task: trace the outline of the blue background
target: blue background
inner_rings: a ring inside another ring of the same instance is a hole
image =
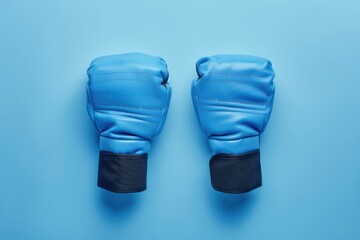
[[[156,0],[50,1],[0,0],[0,111],[0,239],[339,239],[360,239],[360,126],[360,76],[360,1],[289,1],[231,0],[167,1]],[[148,190],[138,194],[112,194],[96,187],[98,148],[97,137],[86,114],[85,97],[86,70],[91,60],[98,56],[135,51],[161,56],[168,62],[173,93],[169,114],[162,133],[155,141],[149,158]],[[276,85],[277,89],[272,117],[262,139],[263,187],[245,195],[229,195],[216,192],[210,186],[208,160],[211,154],[198,126],[191,102],[190,93],[191,80],[196,76],[194,65],[199,57],[221,53],[237,53],[257,55],[270,58],[277,74]]]

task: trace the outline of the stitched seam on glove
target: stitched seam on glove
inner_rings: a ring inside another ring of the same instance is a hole
[[[146,80],[146,78],[142,79],[128,79],[123,78],[119,79],[113,79],[109,80],[97,81],[91,83],[94,84],[100,84],[109,82],[120,81],[127,81],[140,82],[147,83]]]
[[[121,72],[113,71],[115,72],[104,73],[100,73],[92,74],[92,76],[104,75],[119,74],[129,74],[127,73],[133,74],[144,75],[145,77],[149,75],[149,76],[153,76],[162,78],[161,74],[159,75],[150,73],[146,73],[132,72]]]
[[[120,116],[131,115],[131,116],[137,118],[135,119],[140,119],[140,116],[145,117],[159,117],[158,114],[148,114],[140,113],[130,112],[126,112],[118,110],[97,108],[95,110],[97,113],[108,114],[110,113],[116,115],[116,116]],[[151,121],[149,122],[153,122],[155,121]]]
[[[272,82],[272,90],[270,92],[270,96],[267,100],[267,103],[266,108],[268,112],[270,108],[270,100],[272,99],[273,102],[275,91],[275,85],[272,79],[271,84]],[[265,129],[268,121],[269,120],[271,115],[271,110],[264,119],[263,123],[262,127],[263,126],[259,133],[261,134]]]
[[[246,112],[248,111],[235,110],[237,111],[222,110],[203,110],[201,111],[208,112],[231,112],[244,113],[255,114],[260,115],[264,115],[264,113],[257,113],[252,111]],[[258,110],[253,110],[256,111],[260,111]],[[247,110],[249,109],[245,109],[243,110]]]
[[[99,108],[98,107],[103,105],[107,107],[115,107],[119,106],[127,108],[144,109],[158,111],[162,111],[162,108],[158,108],[144,107],[130,105],[124,104],[120,104],[108,103],[110,102],[106,103],[102,102],[100,103],[96,103],[94,104],[98,106],[95,108]]]
[[[201,127],[203,130],[206,136],[208,137],[210,136],[209,134],[204,127],[202,119],[202,115],[200,109],[199,100],[196,87],[194,84],[195,97],[196,99],[197,110],[198,109],[197,111],[199,120]],[[198,82],[194,83],[197,84],[197,83]]]
[[[149,139],[147,138],[140,137],[137,135],[132,135],[135,136],[139,137],[139,139],[125,139],[112,137],[103,135],[103,133],[99,133],[99,136],[105,138],[114,140],[129,141],[142,141],[149,142],[150,138]]]
[[[260,136],[258,133],[257,135],[253,135],[244,137],[231,139],[232,140],[226,139],[217,139],[213,136],[211,135],[207,138],[209,139],[219,141],[223,141],[228,142],[237,141],[250,138],[258,137]],[[224,154],[227,155],[231,155],[229,154]],[[221,153],[216,154],[218,155]],[[240,153],[239,155],[241,155]]]
[[[200,79],[208,77],[207,80],[211,81],[232,82],[234,82],[240,84],[252,85],[254,80],[253,79],[253,78],[257,78],[262,80],[262,81],[258,81],[257,84],[268,85],[269,83],[263,80],[269,78],[271,82],[273,81],[273,77],[265,77],[253,75],[238,75],[241,73],[235,74],[217,74],[207,73],[197,80],[198,82]],[[236,76],[236,79],[218,79],[212,77],[214,76],[218,76],[216,75],[223,76]],[[253,80],[248,80],[250,78]]]
[[[155,135],[156,137],[157,131],[158,131],[160,127],[160,123],[162,122],[164,115],[164,113],[168,111],[168,103],[170,103],[170,97],[172,96],[169,96],[170,92],[170,89],[167,89],[166,91],[167,93],[162,109],[162,113],[160,118],[158,122],[158,126],[157,127],[153,133],[151,138],[149,139],[152,139]],[[167,107],[165,110],[166,105]],[[164,88],[166,89],[166,87]]]
[[[98,134],[100,134],[100,132],[96,122],[96,120],[94,112],[95,112],[94,103],[92,95],[90,81],[88,84],[88,89],[89,95],[91,99],[91,104],[93,109],[92,113],[94,121],[94,126]]]
[[[205,97],[199,99],[202,100],[206,100],[216,102],[233,103],[237,103],[247,105],[260,106],[265,108],[266,106],[266,104],[260,104],[253,102],[249,102],[233,101],[223,100],[215,98]],[[204,105],[206,105],[205,103]]]
[[[261,112],[263,113],[256,113],[258,114],[262,114],[267,111],[266,108],[261,107],[260,109],[256,109],[248,107],[232,106],[228,106],[212,104],[208,104],[200,103],[200,105],[205,106],[218,108],[222,108],[223,109],[203,110],[206,111],[228,111],[235,112],[237,111],[242,112],[240,111],[244,112],[248,111],[250,113],[255,113],[255,111]],[[254,106],[253,104],[252,106]]]

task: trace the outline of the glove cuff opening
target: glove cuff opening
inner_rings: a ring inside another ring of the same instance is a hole
[[[125,193],[140,192],[146,190],[147,164],[147,159],[148,155],[146,154],[137,155],[133,154],[117,154],[109,152],[104,151],[100,151],[99,157],[98,180],[97,185],[102,188],[112,192],[119,193]]]
[[[210,167],[211,183],[214,189],[221,192],[230,193],[245,193],[250,191],[261,186],[262,182],[260,159],[260,152],[258,149],[253,151],[239,155],[217,154],[212,157],[210,161]]]

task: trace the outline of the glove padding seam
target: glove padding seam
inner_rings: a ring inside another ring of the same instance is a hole
[[[159,75],[151,73],[147,73],[135,72],[119,72],[113,71],[115,72],[102,73],[90,74],[93,76],[104,75],[121,74],[129,74],[127,73],[134,74],[142,75],[146,78],[147,76],[151,76],[163,78],[164,80],[164,78],[161,74]]]
[[[128,108],[142,109],[158,111],[162,111],[162,108],[156,108],[144,107],[129,105],[123,104],[119,104],[105,103],[101,102],[103,103],[95,103],[96,106],[97,104],[96,108],[98,108],[98,107],[103,105],[107,107],[116,107],[118,106]],[[103,109],[101,110],[105,110],[107,109]]]
[[[229,140],[227,139],[217,139],[210,135],[208,138],[209,139],[219,141],[227,141],[225,142],[233,141],[237,141],[250,138],[260,137],[259,133],[258,135],[247,136],[245,137],[237,138]],[[240,154],[242,155],[230,155],[233,156],[241,156],[245,154]],[[222,153],[217,153],[217,154],[212,157],[215,157],[216,155],[220,155]],[[231,156],[227,154],[226,154],[222,154],[225,156]],[[252,152],[251,150],[250,154]]]
[[[231,101],[225,100],[214,98],[207,97],[204,97],[200,98],[200,100],[204,100],[216,102],[233,103],[237,103],[247,105],[260,106],[266,108],[267,104],[268,103],[264,104],[260,104],[253,102],[236,101]],[[205,105],[210,105],[208,104],[202,104]]]
[[[170,104],[171,92],[170,85],[169,88],[165,88],[166,90],[166,97],[162,108],[162,112],[160,117],[156,128],[152,135],[151,139],[157,135],[161,125],[159,124],[163,121],[161,120],[166,117],[166,116],[163,115],[168,112],[169,104]],[[165,119],[163,119],[164,123],[163,126],[165,123]]]
[[[210,135],[204,127],[203,121],[202,119],[202,115],[200,109],[200,105],[199,98],[197,92],[197,85],[196,87],[197,82],[198,81],[196,81],[193,86],[194,90],[195,97],[197,108],[196,106],[197,110],[198,116],[201,127],[203,130],[203,131],[208,138]]]
[[[275,85],[273,81],[274,77],[273,77],[271,81],[272,86],[272,90],[271,91],[268,100],[267,98],[267,102],[266,109],[269,109],[270,109],[270,106],[271,105],[273,105],[274,98],[275,92]],[[265,129],[267,126],[267,124],[270,118],[272,110],[271,112],[271,109],[270,111],[265,118],[263,122],[263,126],[259,133],[261,134]],[[268,111],[269,111],[269,110],[266,110]]]
[[[108,136],[104,136],[103,133],[104,132],[100,133],[99,132],[99,136],[105,138],[114,140],[125,141],[145,141],[147,142],[151,139],[149,138],[133,139],[126,139],[116,138]],[[123,154],[121,155],[125,155],[127,154]],[[137,136],[136,134],[135,136]]]
[[[252,85],[254,82],[254,80],[248,80],[248,78],[258,78],[263,80],[265,78],[265,79],[269,78],[271,80],[266,82],[264,81],[256,81],[257,84],[268,85],[270,81],[271,82],[272,82],[274,77],[264,77],[260,76],[252,75],[244,75],[240,72],[236,74],[205,74],[197,79],[197,81],[199,81],[207,77],[208,77],[207,80],[226,82],[232,82],[244,85]],[[211,77],[214,76],[236,76],[236,79],[218,79]]]
[[[94,114],[95,110],[94,103],[92,94],[90,81],[88,81],[87,85],[87,89],[90,97],[91,99],[92,114],[93,118],[93,123],[96,130],[98,134],[100,134],[99,127],[98,129],[97,122],[95,116],[95,112]]]

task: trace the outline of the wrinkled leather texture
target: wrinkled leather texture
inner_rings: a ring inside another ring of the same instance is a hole
[[[192,89],[192,97],[195,110],[200,124],[204,132],[208,138],[209,144],[214,154],[222,153],[225,154],[240,154],[259,149],[259,135],[264,131],[270,116],[272,108],[275,88],[273,81],[275,75],[270,61],[260,57],[241,55],[217,55],[215,56],[201,58],[196,64],[198,79],[193,80]]]
[[[171,88],[167,82],[169,76],[166,63],[162,58],[147,55],[140,53],[129,53],[110,56],[100,57],[93,60],[87,71],[89,79],[87,86],[87,110],[93,124],[100,136],[100,150],[120,154],[143,154],[150,152],[150,140],[158,134],[162,130],[167,113],[171,96]]]

